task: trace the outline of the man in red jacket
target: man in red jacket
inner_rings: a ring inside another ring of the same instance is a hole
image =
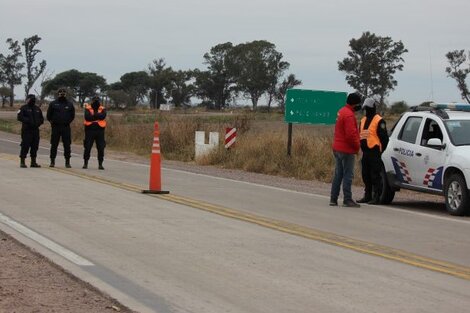
[[[354,112],[360,110],[361,96],[357,93],[352,93],[348,95],[346,105],[338,111],[334,134],[333,147],[333,151],[335,158],[335,170],[330,197],[330,206],[337,206],[341,185],[343,185],[343,205],[347,207],[361,207],[352,198],[352,194],[351,187],[353,178],[355,155],[359,152],[360,146],[360,138],[356,118]]]

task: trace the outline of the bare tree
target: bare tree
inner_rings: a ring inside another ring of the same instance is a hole
[[[445,68],[449,76],[457,81],[457,86],[461,93],[461,97],[469,103],[470,103],[470,93],[466,83],[467,76],[470,72],[470,65],[465,68],[464,63],[468,60],[464,50],[453,50],[455,51],[447,52],[446,56],[449,62],[450,66]],[[469,53],[469,60],[470,58],[470,51]]]
[[[27,80],[24,86],[25,90],[25,97],[28,95],[30,90],[33,86],[36,81],[44,71],[47,63],[43,59],[38,65],[34,65],[36,56],[41,50],[35,48],[41,39],[37,34],[28,38],[25,38],[22,44],[24,48],[26,64],[26,78]]]
[[[44,91],[44,89],[43,87],[47,82],[48,81],[52,80],[52,76],[53,77],[55,72],[53,71],[45,70],[41,75],[39,78],[40,80],[39,86],[41,87],[40,93],[36,88],[34,88],[34,92],[38,95],[39,95],[40,101],[39,105],[41,105],[44,101],[47,95]]]
[[[14,102],[14,89],[15,85],[20,85],[24,76],[21,72],[25,64],[19,61],[19,59],[22,55],[20,46],[18,42],[13,40],[12,38],[8,38],[6,42],[9,46],[9,50],[11,51],[11,54],[7,55],[0,54],[0,70],[5,80],[5,82],[8,86],[10,90],[10,107],[12,107]]]

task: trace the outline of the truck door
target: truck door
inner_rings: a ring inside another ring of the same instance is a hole
[[[393,144],[392,161],[397,179],[402,183],[415,186],[421,186],[417,179],[418,176],[416,167],[417,159],[416,152],[418,137],[418,133],[421,127],[423,118],[418,116],[412,116],[408,117],[398,135],[397,140],[388,145]]]
[[[416,166],[418,170],[416,172],[417,177],[416,178],[417,182],[420,183],[423,188],[438,190],[443,190],[443,170],[446,157],[446,150],[436,147],[432,147],[427,144],[430,138],[437,138],[443,141],[443,126],[440,126],[438,121],[432,118],[426,118],[420,137],[420,144],[416,151]]]

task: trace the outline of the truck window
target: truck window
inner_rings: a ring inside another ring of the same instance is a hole
[[[419,128],[422,121],[422,117],[409,117],[406,121],[398,137],[398,139],[409,143],[416,143],[416,140]]]

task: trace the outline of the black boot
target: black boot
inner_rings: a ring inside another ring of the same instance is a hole
[[[84,163],[82,167],[83,169],[87,169],[88,167],[88,160],[84,160]]]
[[[371,204],[373,205],[376,204],[380,204],[380,196],[379,194],[374,192],[371,200],[366,203]]]
[[[65,161],[65,167],[67,168],[71,168],[70,159],[71,158],[66,158]]]
[[[105,168],[103,166],[103,161],[101,161],[103,160],[99,161],[99,168],[98,166],[99,170],[104,170]]]
[[[42,167],[36,162],[36,157],[31,157],[31,162],[30,167],[33,168],[38,168]]]
[[[27,168],[25,161],[25,158],[20,158],[20,168]]]
[[[51,168],[55,167],[55,159],[51,158],[50,160],[50,164],[49,167],[53,167]]]
[[[371,194],[366,194],[368,193],[364,194],[363,198],[362,198],[358,200],[357,199],[357,203],[367,203],[372,200],[372,198]]]

